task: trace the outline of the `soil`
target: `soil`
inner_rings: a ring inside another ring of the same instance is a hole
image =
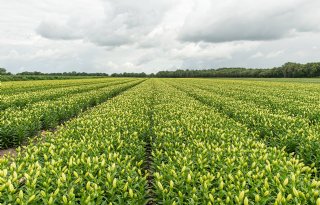
[[[49,132],[44,130],[43,130],[41,131],[36,135],[35,136],[35,137],[29,139],[33,140],[31,141],[36,144],[37,143],[41,142],[45,140],[45,136],[46,132]],[[14,148],[0,149],[0,159],[6,155],[8,155],[15,156],[17,152],[16,153],[16,148],[12,147]],[[24,146],[29,144],[29,140],[28,139],[22,143],[21,146]],[[54,129],[51,130],[55,131]]]
[[[16,149],[14,148],[7,148],[9,149],[0,150],[0,158],[1,158],[5,155],[10,155],[15,156],[16,154]]]

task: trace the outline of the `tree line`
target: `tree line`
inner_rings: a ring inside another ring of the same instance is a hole
[[[135,73],[115,73],[110,76],[115,77],[147,77],[170,78],[212,78],[216,77],[249,78],[301,78],[316,77],[320,77],[320,63],[310,63],[304,64],[288,62],[281,66],[282,67],[277,67],[265,69],[253,68],[238,68],[240,67],[230,68],[207,69],[195,70],[191,69],[183,70],[181,69],[173,71],[160,71],[155,74]]]
[[[93,73],[79,72],[71,71],[73,72],[53,73],[44,73],[36,71],[31,72],[27,71],[15,74],[11,74],[10,72],[7,72],[5,68],[0,68],[0,81],[16,81],[37,80],[47,80],[66,79],[87,78],[91,78],[108,77],[109,75],[105,73]]]
[[[301,78],[316,77],[320,77],[320,62],[302,64],[298,63],[288,62],[281,66],[282,67],[277,67],[265,69],[253,68],[241,68],[237,67],[233,68],[226,68],[210,69],[194,70],[190,69],[184,70],[181,69],[173,71],[160,71],[155,74],[147,74],[143,72],[139,73],[114,73],[109,76],[114,77],[153,77],[164,78],[168,77],[173,78],[204,78],[223,77],[242,78],[240,77],[255,78]],[[104,73],[93,73],[79,72],[71,71],[73,72],[53,73],[44,73],[36,71],[32,72],[24,72],[18,73],[14,75],[8,72],[4,68],[0,68],[0,75],[4,78],[3,76],[16,76],[17,79],[25,79],[29,76],[33,76],[33,78],[43,78],[41,79],[51,78],[66,77],[79,76],[77,77],[86,76],[106,77],[110,75]]]
[[[225,68],[202,70],[187,70],[165,71],[161,71],[156,74],[156,77],[163,77],[182,78],[186,78],[191,77],[189,78],[198,77],[204,78],[219,77],[231,77],[235,78],[239,77],[260,78],[301,78],[316,77],[320,77],[320,63],[311,63],[303,64],[288,62],[281,66],[282,67],[277,67],[269,69],[247,68]]]
[[[18,75],[35,75],[52,76],[109,76],[108,74],[104,73],[94,73],[78,72],[74,71],[70,72],[56,73],[44,73],[36,71],[32,72],[25,71],[23,72],[15,74]]]
[[[129,73],[126,72],[122,73],[115,73],[111,74],[111,77],[139,77],[137,78],[143,77],[141,78],[146,77],[150,77],[150,75],[148,75],[145,73],[144,72],[140,73]]]

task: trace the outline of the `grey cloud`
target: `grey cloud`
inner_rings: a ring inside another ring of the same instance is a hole
[[[226,7],[221,11],[214,10],[215,4],[211,4],[211,8],[209,7],[208,12],[204,12],[203,14],[198,14],[199,11],[195,11],[190,14],[179,34],[179,41],[199,42],[201,41],[217,43],[221,42],[238,41],[260,41],[281,39],[283,38],[295,36],[298,32],[318,32],[320,28],[316,16],[320,17],[316,11],[320,4],[316,1],[307,0],[305,1],[283,1],[283,4],[275,4],[265,8],[264,5],[267,1],[260,1],[262,2],[252,1],[244,1],[244,5],[240,5],[235,1],[230,7]],[[313,13],[311,16],[309,12]]]
[[[36,33],[43,37],[47,39],[56,40],[76,40],[80,39],[87,42],[90,42],[99,46],[107,46],[112,47],[119,46],[132,43],[132,38],[125,29],[121,31],[117,28],[113,27],[109,27],[105,25],[99,25],[102,27],[92,26],[75,27],[71,24],[67,25],[61,25],[51,22],[43,22],[36,28]]]
[[[50,39],[57,40],[71,40],[80,39],[83,37],[79,34],[75,33],[75,32],[70,26],[62,25],[52,22],[43,22],[37,27],[36,32],[43,37]]]
[[[160,23],[166,10],[170,4],[169,1],[161,1],[163,2],[144,0],[138,3],[124,0],[120,0],[116,1],[104,1],[104,14],[102,18],[99,14],[97,19],[93,18],[88,20],[86,17],[70,17],[63,22],[42,22],[36,30],[37,33],[46,38],[55,40],[60,39],[66,40],[81,39],[91,42],[99,46],[119,46],[128,44],[139,41],[150,32]]]

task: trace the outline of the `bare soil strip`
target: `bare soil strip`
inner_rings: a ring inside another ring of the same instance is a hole
[[[16,149],[14,148],[7,148],[9,149],[0,150],[0,158],[1,158],[6,155],[10,155],[15,156],[16,154]]]
[[[155,198],[154,187],[153,165],[152,148],[152,142],[155,136],[153,129],[154,123],[153,115],[154,99],[154,93],[151,100],[151,105],[149,115],[150,126],[149,127],[149,131],[145,137],[146,144],[145,147],[145,158],[146,156],[145,162],[145,166],[144,168],[148,175],[147,176],[147,185],[146,189],[147,197],[147,205],[152,205],[156,204]]]

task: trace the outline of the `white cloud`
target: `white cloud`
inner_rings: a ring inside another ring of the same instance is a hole
[[[260,58],[264,56],[264,54],[263,53],[259,51],[259,52],[256,53],[251,56],[251,58]]]
[[[282,50],[277,50],[279,51],[274,51],[267,54],[266,57],[267,58],[275,58],[281,55],[286,51]]]
[[[239,51],[244,52],[252,49],[258,45],[258,43],[254,42],[240,42],[238,43],[230,42],[228,43],[215,44],[201,43],[191,43],[185,44],[185,46],[180,49],[173,49],[172,51],[172,55],[173,57],[182,59],[191,58],[206,60],[207,59],[230,59],[232,58],[232,54]]]

